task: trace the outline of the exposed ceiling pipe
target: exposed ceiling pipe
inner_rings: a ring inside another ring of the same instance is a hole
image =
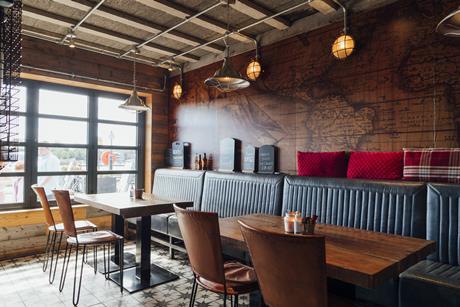
[[[312,0],[308,0],[288,8],[272,15],[268,16],[248,25],[236,30],[231,31],[217,38],[200,45],[194,47],[173,57],[178,57],[183,56],[198,49],[202,48],[209,45],[226,38],[232,35],[239,34],[243,31],[262,23],[268,20],[276,17],[283,14],[307,4]],[[166,59],[160,62],[159,66],[160,65],[165,63],[171,61],[171,57],[170,59]],[[255,39],[251,38],[255,43],[256,43]]]
[[[193,15],[188,17],[177,24],[165,30],[158,33],[152,37],[141,43],[135,46],[135,48],[139,49],[151,42],[164,35],[189,22],[190,21],[206,13],[211,10],[220,6],[227,3],[227,1],[225,0],[219,0],[218,2],[203,10]],[[120,55],[125,56],[133,51],[131,49]]]
[[[344,33],[347,33],[348,28],[347,25],[347,9],[342,3],[337,0],[332,0],[341,7],[343,11],[344,17],[344,30],[343,28]]]
[[[43,72],[64,76],[72,78],[76,78],[85,80],[94,81],[131,88],[133,84],[127,83],[92,77],[81,75],[58,71],[57,70],[47,69],[26,65],[21,65],[22,68]],[[139,86],[136,85],[136,88],[142,90],[146,91],[163,92],[166,90],[167,78],[165,74],[163,80],[163,85],[161,89]]]
[[[70,33],[65,36],[61,41],[61,43],[64,43],[69,36],[70,35],[71,35],[85,22],[97,9],[106,1],[104,0],[100,0],[92,9],[88,11],[86,15],[75,25],[70,27]]]
[[[87,45],[86,41],[77,41],[76,40],[77,44],[76,48],[101,54],[109,56],[120,59],[120,55],[118,51],[111,51],[102,47],[96,47],[92,45]],[[59,39],[54,36],[52,36],[41,33],[23,29],[22,33],[25,36],[36,38],[57,44],[61,44],[60,43]],[[158,62],[153,60],[148,60],[144,57],[137,57],[137,62],[156,67],[158,67]],[[133,56],[127,55],[121,59],[133,60]]]

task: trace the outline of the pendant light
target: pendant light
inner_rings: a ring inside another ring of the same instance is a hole
[[[227,2],[227,31],[224,37],[225,49],[224,59],[222,67],[216,71],[214,75],[210,77],[205,80],[205,85],[216,88],[223,92],[229,92],[237,90],[246,88],[250,85],[249,81],[244,78],[240,73],[233,69],[230,62],[229,55],[229,47],[227,43],[227,36],[229,32],[230,23],[229,14],[230,6]]]
[[[347,12],[345,7],[337,1],[334,1],[342,7],[344,14],[344,27],[342,35],[339,36],[334,42],[332,46],[332,54],[338,59],[342,60],[346,58],[351,55],[354,51],[355,47],[355,42],[352,36],[348,35],[347,32]]]
[[[150,109],[138,95],[136,88],[136,56],[139,50],[135,49],[133,51],[134,56],[133,59],[133,90],[130,96],[124,103],[119,106],[119,108],[135,111],[141,113],[139,112],[149,111]]]
[[[459,37],[460,35],[460,8],[459,8],[453,12],[443,19],[438,25],[436,29],[437,32],[446,36],[453,37]]]
[[[172,94],[174,98],[178,100],[182,97],[183,91],[183,69],[181,64],[180,69],[180,81],[173,86]]]
[[[257,80],[260,75],[262,71],[262,67],[259,58],[257,41],[255,41],[256,49],[256,54],[255,58],[252,59],[248,65],[246,70],[246,74],[249,80],[253,81]]]

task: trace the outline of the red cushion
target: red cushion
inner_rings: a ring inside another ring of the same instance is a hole
[[[404,149],[404,180],[428,181],[439,182],[460,183],[460,148],[444,149],[437,149],[427,148],[425,149]]]
[[[351,152],[348,164],[347,177],[350,178],[377,179],[401,179],[403,175],[403,152]]]
[[[302,176],[323,177],[345,177],[346,173],[345,151],[339,152],[297,152],[297,157],[298,175]]]

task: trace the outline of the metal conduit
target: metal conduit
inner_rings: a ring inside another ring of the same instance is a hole
[[[183,20],[177,24],[157,34],[143,42],[135,46],[136,49],[139,49],[151,42],[183,25],[209,11],[227,2],[225,1],[219,0],[218,2],[203,10]],[[120,55],[125,56],[133,51],[133,49],[131,49]]]
[[[161,61],[159,65],[163,64],[170,61],[174,58],[176,57],[183,56],[198,49],[202,48],[216,42],[235,34],[242,34],[239,32],[241,32],[255,26],[268,20],[276,17],[290,11],[300,7],[311,2],[311,0],[308,0],[303,2],[281,11],[272,15],[268,16],[248,25],[239,29],[229,32],[222,36],[210,41],[200,45],[194,47],[188,50],[183,52],[168,59]]]
[[[93,14],[105,1],[106,0],[101,0],[92,8],[87,13],[76,25],[72,26],[70,31],[73,33],[76,30]],[[61,41],[61,43],[64,43],[67,37],[67,34]]]
[[[127,83],[110,80],[93,77],[75,74],[54,70],[41,68],[28,65],[21,65],[22,68],[24,68],[37,71],[50,73],[68,77],[100,82],[120,86],[126,87],[130,87],[134,86],[130,83]],[[139,86],[136,85],[136,88],[146,91],[163,92],[166,90],[167,78],[165,74],[163,81],[163,86],[161,89]]]

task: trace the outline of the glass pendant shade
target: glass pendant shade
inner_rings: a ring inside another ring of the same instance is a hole
[[[135,89],[134,88],[129,98],[122,104],[118,107],[120,108],[134,111],[141,112],[145,111],[149,111],[150,109],[138,95],[137,90]]]
[[[459,37],[460,35],[460,8],[450,14],[441,21],[438,25],[436,29],[437,32],[446,36],[453,37]]]
[[[176,83],[173,88],[173,89],[172,93],[174,98],[179,99],[182,97],[183,91],[182,86],[178,83]]]
[[[352,36],[345,34],[343,34],[337,38],[334,42],[332,46],[332,54],[338,59],[344,59],[351,55],[354,51],[355,47],[355,42]]]
[[[257,58],[255,59],[253,59],[248,65],[246,71],[247,78],[253,81],[257,80],[260,75],[262,71],[262,68],[260,63]]]
[[[247,87],[250,85],[249,81],[242,77],[240,73],[234,70],[230,65],[228,57],[224,57],[223,67],[216,71],[213,76],[205,80],[205,85],[212,87],[214,87],[223,92],[230,92],[236,90],[242,89]]]

